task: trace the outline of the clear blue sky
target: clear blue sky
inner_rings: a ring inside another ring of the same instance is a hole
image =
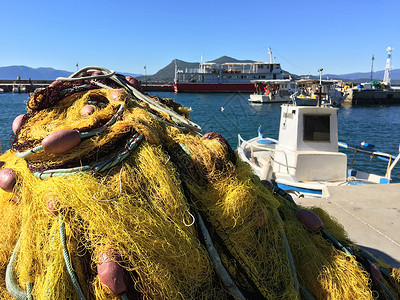
[[[371,56],[375,55],[374,70],[384,70],[388,45],[395,49],[392,53],[392,68],[400,68],[400,0],[377,1],[371,0],[358,1],[294,0],[272,1],[233,0],[227,1],[211,0],[197,1],[163,1],[147,0],[137,1],[107,0],[85,1],[1,0],[0,34],[0,66],[21,65],[32,67],[49,67],[70,71],[76,71],[76,62],[81,67],[93,65],[105,67],[119,72],[144,73],[144,66],[147,65],[147,74],[153,74],[176,58],[191,62],[199,62],[202,53],[206,62],[225,55],[240,59],[263,61],[269,60],[267,50],[269,44],[276,59],[284,69],[295,74],[318,74],[317,70],[322,67],[325,73],[341,74],[353,72],[369,72],[371,67]]]

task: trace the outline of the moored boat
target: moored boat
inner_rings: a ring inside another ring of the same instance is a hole
[[[271,49],[269,48],[270,62],[228,62],[224,63],[210,62],[205,62],[201,61],[198,68],[182,70],[178,70],[175,66],[175,81],[173,87],[175,92],[250,92],[255,92],[255,87],[251,80],[276,79],[283,78],[283,71],[279,63],[274,62]]]
[[[288,79],[277,79],[273,80],[255,80],[251,81],[254,85],[256,90],[255,93],[251,94],[249,98],[249,102],[266,103],[277,103],[288,102],[292,99],[290,97],[296,90],[296,86],[295,82]]]
[[[293,102],[299,106],[316,106],[319,100],[321,104],[336,106],[340,106],[343,102],[345,98],[342,92],[336,89],[336,85],[337,81],[333,80],[302,79],[296,81],[298,88],[298,93],[292,95]]]
[[[245,142],[239,134],[238,155],[244,161],[249,163],[255,174],[259,176],[261,180],[275,181],[280,188],[309,196],[321,197],[323,188],[327,186],[356,185],[372,183],[381,184],[391,183],[391,172],[399,160],[400,156],[395,157],[386,153],[368,150],[365,144],[360,147],[354,147],[338,142],[337,108],[329,107],[322,107],[300,106],[284,104],[281,107],[281,114],[279,140],[264,137],[260,131],[257,137]],[[388,165],[385,175],[378,175],[352,169],[352,165],[347,169],[347,155],[338,151],[338,145],[354,150],[354,153],[365,153],[374,157],[379,157],[388,160]]]

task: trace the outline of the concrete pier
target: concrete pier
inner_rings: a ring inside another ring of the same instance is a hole
[[[44,88],[54,81],[52,80],[0,80],[0,88],[4,89],[4,93],[9,93],[13,92],[13,87],[20,88],[14,92],[19,93],[25,92],[28,93],[33,92],[36,88]],[[164,92],[173,92],[173,88],[172,84],[168,83],[153,83],[149,82],[147,83],[141,82],[143,92],[161,91]]]
[[[9,93],[13,92],[13,87],[18,88],[18,91],[14,91],[17,92],[21,92],[20,93],[24,92],[28,93],[32,92],[37,88],[43,88],[48,86],[54,80],[0,80],[0,88],[2,88],[3,89],[5,93]]]
[[[354,89],[348,91],[348,95],[346,98],[345,102],[350,103],[354,106],[361,105],[381,105],[400,104],[400,89],[396,89],[382,89],[360,90]]]
[[[296,198],[294,199],[297,204],[305,207],[314,206],[320,207],[330,214],[333,218],[337,219],[339,223],[343,225],[351,240],[372,254],[377,258],[395,267],[400,268],[400,183],[383,185],[373,185],[329,187],[324,190],[322,198]]]

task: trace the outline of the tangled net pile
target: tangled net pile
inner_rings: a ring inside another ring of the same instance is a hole
[[[134,82],[103,68],[89,66],[66,78],[60,78],[47,88],[34,92],[27,103],[27,113],[16,118],[13,124],[15,136],[11,149],[1,156],[0,187],[0,299],[204,299],[382,299],[400,296],[400,271],[375,260],[372,256],[350,243],[342,227],[320,209],[306,210],[296,206],[289,195],[252,175],[249,166],[238,160],[227,142],[217,133],[200,134],[200,128],[189,120],[188,110],[171,100],[144,95],[134,86]]]

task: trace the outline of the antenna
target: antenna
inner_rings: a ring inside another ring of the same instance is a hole
[[[375,59],[373,54],[372,56],[371,71],[371,81],[373,81],[373,65]]]
[[[390,85],[390,73],[392,68],[391,65],[391,53],[393,49],[389,46],[386,51],[388,52],[388,56],[387,57],[385,71],[383,81],[384,82],[389,85]]]

